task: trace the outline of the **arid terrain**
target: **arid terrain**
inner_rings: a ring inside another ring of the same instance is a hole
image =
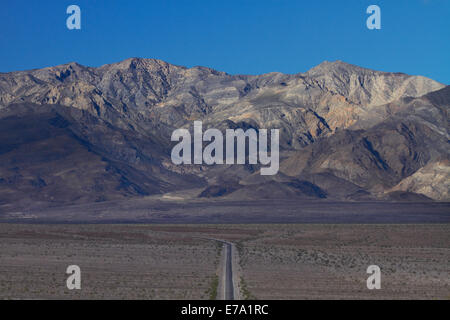
[[[249,296],[259,299],[439,299],[450,299],[450,225],[297,225],[286,225],[257,226],[263,229],[264,233],[238,243],[243,273]],[[367,290],[366,281],[369,276],[366,272],[368,265],[378,265],[381,269],[381,290]]]
[[[238,297],[245,299],[408,299],[450,299],[450,224],[238,224],[216,225],[106,224],[0,224],[0,299],[220,299],[220,277],[223,257],[222,246],[212,239],[221,239],[232,243],[237,247],[234,272],[240,279]],[[73,264],[81,266],[82,289],[70,291],[66,287],[66,267]],[[381,290],[368,290],[366,286],[366,268],[373,263],[381,268]]]
[[[168,232],[161,228],[155,228],[148,226],[124,225],[13,225],[1,224],[0,229],[0,298],[7,299],[208,299],[220,253],[215,242],[202,240],[191,237],[190,228],[177,228],[175,232]],[[75,264],[81,268],[82,289],[70,291],[66,287],[66,267]]]

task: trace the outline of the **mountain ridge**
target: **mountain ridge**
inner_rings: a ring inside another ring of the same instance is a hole
[[[130,58],[119,62],[98,67],[87,67],[74,62],[47,68],[5,73],[0,73],[0,130],[3,146],[0,151],[0,208],[23,201],[25,206],[40,202],[74,203],[164,194],[171,191],[200,189],[201,198],[246,199],[296,197],[303,199],[379,200],[404,199],[426,197],[441,201],[450,201],[446,187],[435,187],[449,180],[448,165],[449,154],[448,109],[450,105],[450,87],[425,77],[371,70],[339,61],[322,63],[304,73],[284,74],[275,72],[259,75],[232,75],[201,66],[189,68],[175,65],[156,59]],[[280,128],[281,176],[267,179],[251,178],[258,175],[259,166],[174,166],[170,160],[170,133],[177,128],[191,126],[194,120],[202,120],[205,127],[226,128]],[[72,168],[72,175],[57,175],[68,170],[68,163],[92,168],[92,172],[71,186],[77,168]],[[45,156],[54,158],[53,169],[36,160]],[[51,199],[51,193],[64,188],[70,186],[70,194],[62,194]],[[75,154],[63,150],[65,143],[77,145]],[[27,148],[36,152],[36,159],[26,152]],[[27,134],[21,135],[22,127],[29,127]],[[96,164],[93,168],[83,157]]]

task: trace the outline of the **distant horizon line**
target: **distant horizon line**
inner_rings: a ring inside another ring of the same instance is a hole
[[[74,64],[87,68],[92,68],[97,69],[105,66],[118,64],[130,60],[148,60],[159,61],[173,66],[187,69],[204,68],[229,75],[234,76],[259,76],[277,73],[275,74],[293,75],[304,74],[323,64],[336,64],[340,63],[346,65],[356,67],[362,69],[383,73],[396,74],[402,75],[424,77],[448,86],[448,84],[420,74],[414,74],[398,71],[386,71],[374,69],[347,62],[343,60],[339,59],[331,61],[327,60],[324,60],[320,63],[312,67],[307,70],[293,73],[289,73],[278,71],[273,71],[255,74],[237,73],[231,73],[210,67],[202,65],[188,66],[174,63],[158,58],[151,58],[137,57],[135,56],[109,63],[102,64],[97,66],[88,65],[75,61],[71,61],[54,65],[33,68],[8,71],[0,71],[0,74],[5,74],[19,72],[28,72],[50,68],[54,68]]]

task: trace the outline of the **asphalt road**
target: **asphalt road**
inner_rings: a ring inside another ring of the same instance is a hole
[[[224,245],[226,250],[225,271],[225,300],[234,300],[234,292],[233,279],[232,258],[232,244],[224,241]]]
[[[222,283],[223,295],[224,300],[235,300],[235,290],[233,282],[233,244],[230,242],[218,239],[208,239],[213,240],[223,244],[225,252],[225,259],[222,260],[222,268],[223,272],[221,276],[219,281],[223,282]]]
[[[235,300],[236,298],[234,285],[233,278],[233,253],[234,247],[233,243],[224,240],[212,238],[203,238],[201,239],[216,241],[222,244],[225,251],[225,259],[222,259],[221,264],[222,262],[222,275],[218,278],[221,283],[220,289],[221,287],[223,291],[219,296],[219,297],[223,297],[224,300]]]

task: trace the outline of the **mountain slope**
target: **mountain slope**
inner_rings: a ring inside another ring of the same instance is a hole
[[[188,175],[182,176],[164,169],[160,164],[167,151],[163,149],[148,136],[141,136],[132,131],[116,128],[84,111],[56,105],[13,105],[5,109],[0,117],[0,135],[2,142],[0,149],[0,203],[20,202],[38,206],[40,202],[49,202],[57,205],[73,203],[102,201],[157,194],[180,189],[203,185],[202,180]]]
[[[450,87],[424,77],[375,71],[341,62],[325,62],[305,73],[292,74],[271,73],[257,76],[231,75],[204,67],[187,68],[173,65],[160,60],[133,58],[94,69],[74,63],[41,69],[0,74],[0,185],[0,204],[3,208],[22,201],[27,205],[76,203],[138,197],[175,191],[200,188],[200,199],[220,198],[235,199],[281,198],[362,200],[367,199],[392,199],[391,192],[407,192],[413,200],[415,192],[440,201],[450,200],[446,186],[449,155],[449,125]],[[281,160],[280,174],[261,179],[258,165],[235,166],[175,166],[170,159],[170,135],[174,129],[184,127],[192,129],[193,120],[202,120],[205,128],[280,128]]]

